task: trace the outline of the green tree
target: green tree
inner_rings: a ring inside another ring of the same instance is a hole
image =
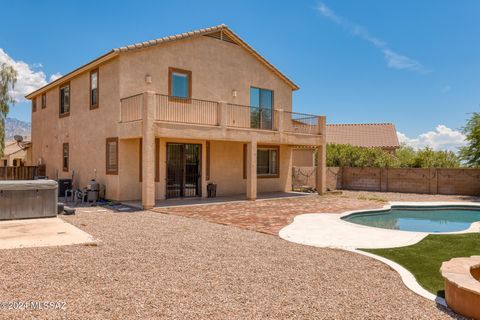
[[[415,160],[416,156],[416,152],[413,148],[408,146],[402,145],[396,152],[396,156],[398,160],[399,167],[414,167]]]
[[[0,67],[0,156],[3,156],[4,152],[5,144],[5,120],[7,115],[9,111],[9,105],[15,103],[13,96],[11,95],[11,91],[14,87],[17,79],[17,73],[15,69],[11,66],[1,62]]]
[[[396,166],[397,161],[395,157],[385,152],[379,148],[365,148],[356,146],[337,144],[327,144],[327,166],[348,167],[389,167]]]
[[[413,167],[428,168],[455,168],[460,166],[460,160],[458,156],[454,152],[450,151],[435,151],[428,147],[417,151],[413,163]]]
[[[367,148],[348,145],[332,144],[327,144],[327,166],[344,167],[402,167],[407,168],[411,167],[422,168],[455,168],[461,165],[459,157],[453,151],[436,151],[428,147],[423,149],[417,150],[407,146],[403,146],[397,150],[395,156],[378,148]]]
[[[467,121],[466,125],[462,128],[462,132],[466,135],[466,139],[469,145],[460,148],[459,153],[460,158],[464,161],[467,166],[472,167],[480,167],[480,113],[474,112],[471,116]]]

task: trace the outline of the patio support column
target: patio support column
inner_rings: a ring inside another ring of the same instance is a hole
[[[326,117],[321,115],[318,119],[318,129],[320,136],[321,145],[317,145],[317,157],[316,180],[316,189],[319,195],[325,194],[327,189],[326,184],[327,184],[326,169]]]
[[[278,109],[276,111],[278,112],[276,113],[277,119],[277,126],[276,130],[280,132],[283,132],[284,130],[284,110],[282,109]]]
[[[257,143],[256,138],[247,144],[247,159],[246,168],[247,178],[246,195],[248,200],[256,200],[257,196]]]
[[[142,205],[144,209],[149,209],[155,207],[155,141],[154,126],[155,98],[155,92],[148,91],[143,94],[143,116],[142,155]]]

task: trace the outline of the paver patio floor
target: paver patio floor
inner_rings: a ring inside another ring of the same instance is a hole
[[[256,201],[248,201],[192,206],[164,207],[152,209],[157,212],[195,218],[221,224],[230,225],[254,231],[277,235],[282,228],[291,223],[296,215],[311,213],[340,213],[358,209],[381,208],[389,201],[480,201],[478,197],[410,194],[367,192],[345,191],[340,194],[331,194],[323,196],[313,195],[302,197],[279,199],[271,199]]]
[[[194,206],[185,206],[161,208],[156,208],[152,211],[200,219],[216,223],[234,226],[254,231],[277,235],[282,228],[290,223],[296,215],[307,213],[327,212],[336,213],[357,209],[382,207],[384,203],[375,201],[335,196],[325,196],[309,195],[311,196],[280,199],[235,202]]]

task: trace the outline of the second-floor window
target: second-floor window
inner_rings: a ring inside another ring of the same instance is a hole
[[[251,128],[272,129],[273,121],[273,91],[254,87],[251,87],[250,92],[251,119]]]
[[[70,84],[65,84],[60,87],[60,112],[60,116],[68,116],[70,112]]]
[[[174,68],[169,68],[169,95],[176,98],[187,99],[191,98],[192,86],[192,75],[191,71]]]
[[[36,112],[37,110],[37,99],[36,97],[32,99],[32,112]]]
[[[46,108],[46,93],[44,93],[43,95],[42,93],[41,100],[41,108],[44,109]]]
[[[99,92],[99,87],[98,78],[99,72],[98,74],[98,69],[96,69],[90,72],[90,109],[93,109],[98,108]]]

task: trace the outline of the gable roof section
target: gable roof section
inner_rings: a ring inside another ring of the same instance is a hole
[[[348,144],[356,146],[365,147],[394,148],[399,148],[400,146],[394,124],[390,123],[374,123],[370,124],[330,124],[326,126],[326,137],[327,143],[344,144]]]
[[[269,62],[262,56],[225,25],[223,24],[217,26],[201,29],[175,35],[138,43],[113,49],[104,55],[80,67],[31,93],[26,96],[27,99],[30,99],[44,91],[54,87],[61,83],[70,79],[77,75],[86,71],[117,56],[119,53],[146,48],[172,42],[205,35],[211,35],[216,38],[218,38],[216,34],[220,32],[220,36],[222,40],[236,44],[242,47],[288,84],[293,90],[298,90],[299,88],[296,84]]]
[[[217,26],[193,31],[171,36],[160,38],[153,40],[142,42],[119,48],[113,49],[114,52],[124,52],[139,49],[146,48],[157,45],[204,35],[212,35],[220,32],[222,37],[225,35],[224,41],[231,42],[237,44],[245,49],[256,58],[283,80],[289,84],[294,91],[300,88],[291,80],[270,63],[236,34],[225,25],[222,24]]]

